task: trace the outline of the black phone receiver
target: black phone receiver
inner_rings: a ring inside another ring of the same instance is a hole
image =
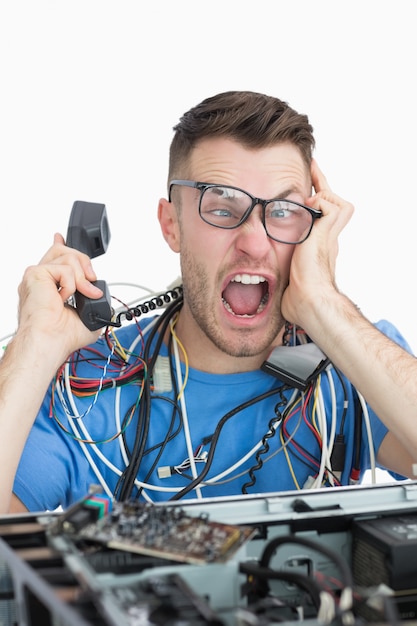
[[[87,254],[91,259],[105,253],[110,239],[110,232],[105,204],[101,204],[82,201],[75,201],[72,208],[67,231],[66,245]],[[84,324],[91,330],[96,330],[110,324],[112,315],[111,299],[107,284],[102,280],[98,280],[93,283],[103,291],[103,296],[97,299],[91,299],[76,291],[74,295],[75,308]]]

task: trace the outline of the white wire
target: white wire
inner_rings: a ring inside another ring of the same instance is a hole
[[[183,381],[181,369],[181,365],[178,348],[178,344],[174,332],[173,337],[174,354],[176,369],[178,388],[181,390],[180,395],[180,401],[184,432],[187,451],[190,463],[190,467],[193,479],[197,479],[198,475],[194,458],[194,453],[189,425],[187,410],[185,400],[185,392],[183,388]],[[200,500],[202,498],[201,489],[199,485],[195,489],[197,496]],[[172,319],[170,323],[172,329]]]
[[[115,497],[101,473],[91,455],[90,450],[94,452],[105,465],[119,477],[122,475],[122,471],[113,464],[101,451],[96,444],[92,443],[88,445],[81,441],[81,434],[76,425],[76,419],[70,419],[69,422],[78,442],[100,483],[110,497]],[[65,386],[74,418],[80,417],[80,416],[70,384],[69,367],[69,363],[65,365],[64,374]],[[135,479],[135,485],[144,489],[156,491],[175,493],[182,489],[177,487],[166,487],[154,486]],[[92,440],[90,433],[81,418],[79,424],[85,439]],[[61,389],[57,385],[57,390],[62,405],[65,406],[65,401],[62,395]],[[142,492],[143,497],[151,503],[152,501],[146,492]],[[142,335],[142,336],[148,331],[157,320],[148,325]],[[141,337],[139,335],[130,346],[132,348]],[[120,419],[120,405],[117,410]],[[115,426],[120,427],[120,420]],[[124,450],[125,455],[127,450]]]
[[[363,418],[365,423],[368,439],[369,450],[371,470],[371,483],[376,485],[376,466],[375,451],[374,447],[372,431],[369,414],[366,402],[361,394],[357,390],[358,397],[362,408],[363,414]]]
[[[151,322],[150,322],[142,332],[137,335],[131,344],[128,349],[129,354],[126,364],[132,356],[132,353],[136,346],[142,339],[153,327],[157,323],[158,319],[157,317]],[[121,416],[120,412],[121,404],[121,387],[117,387],[115,395],[115,416],[116,432],[121,432]],[[122,456],[126,467],[129,463],[128,454],[125,446],[123,437],[118,437],[119,445]],[[124,366],[121,372],[124,371],[126,366]]]
[[[212,483],[217,482],[240,467],[243,464],[260,448],[263,443],[263,438],[258,443],[234,464],[216,476],[209,479],[204,482],[208,484]],[[296,395],[298,394],[298,390],[294,390],[288,404],[292,404],[295,400]],[[281,419],[271,426],[274,432],[281,424]],[[286,446],[290,442],[294,435],[293,433],[285,444]],[[265,461],[275,456],[275,454],[271,454]]]
[[[70,419],[70,424],[74,433],[78,438],[78,442],[98,479],[103,488],[109,496],[109,497],[114,498],[114,494],[106,482],[91,455],[90,450],[94,451],[101,461],[119,477],[122,475],[122,471],[118,468],[105,457],[96,444],[86,444],[79,440],[81,438],[81,434],[77,427],[74,419]],[[67,391],[69,396],[71,407],[75,416],[78,414],[73,395],[71,389],[67,387]],[[91,439],[89,433],[82,420],[80,420],[80,426],[85,438]],[[144,498],[150,502],[153,502],[148,498],[146,493],[144,493]],[[65,376],[66,380],[66,385],[69,384],[69,377]]]
[[[331,372],[334,372],[332,365],[330,365],[325,369],[326,373],[329,383],[329,387],[331,396],[332,408],[332,415],[331,428],[329,438],[329,443],[330,455],[332,451],[334,444],[336,434],[337,416],[337,404],[335,388],[333,376]]]
[[[14,336],[15,332],[12,332],[0,338],[0,343],[7,341],[7,344]]]
[[[257,444],[234,464],[219,474],[203,482],[202,484],[209,484],[217,482],[229,474],[233,472],[239,467],[259,449],[263,442],[262,438]],[[148,488],[149,490],[167,492],[178,492],[183,488],[169,487],[165,487],[154,485],[136,480],[135,483],[142,488]],[[174,340],[174,350],[175,350],[178,387],[182,389],[182,375],[177,346],[177,342]],[[190,446],[186,446],[191,459],[189,464],[193,463],[194,455],[191,439],[189,436]],[[119,421],[116,423],[120,431],[120,406],[115,406],[115,415],[119,415]],[[181,406],[183,412],[186,417],[187,428],[188,422],[185,402]],[[140,338],[136,338],[129,348],[129,351],[132,351]],[[156,320],[148,325],[143,333],[143,335],[158,321]],[[289,402],[291,403],[294,401],[298,391],[294,390]],[[194,464],[195,474],[193,478],[197,477],[196,468]],[[123,444],[123,451],[126,456],[126,451]],[[120,392],[117,399],[120,403]],[[279,426],[280,422],[278,422],[274,429]],[[119,387],[117,391],[122,391]],[[186,394],[183,393],[181,397]],[[272,458],[272,454],[269,458]]]
[[[111,490],[97,466],[90,453],[85,443],[79,440],[81,436],[75,424],[75,420],[70,418],[69,423],[74,433],[78,438],[78,442],[83,450],[85,455],[100,483],[109,497],[113,498],[113,494]],[[69,367],[69,363],[66,363],[64,370],[64,377],[65,385],[72,411],[74,416],[78,417],[79,413],[76,406],[70,385]],[[61,390],[58,385],[58,393],[63,404],[63,399],[61,395]],[[81,428],[83,428],[83,423],[81,419],[80,422]]]
[[[250,451],[234,464],[216,476],[209,479],[201,483],[203,485],[219,482],[221,478],[231,473],[245,462],[249,458],[251,457],[262,444],[264,440],[260,440]],[[148,488],[148,490],[170,492],[178,492],[183,488],[171,487],[164,487],[136,481],[139,486]],[[292,439],[295,435],[298,429],[298,425],[297,428],[291,435],[282,448],[289,444]],[[299,391],[295,390],[294,391],[290,401],[291,403]],[[277,452],[273,452],[265,461],[266,462],[275,456]],[[275,428],[280,425],[280,422],[275,425]],[[240,476],[236,476],[232,479],[238,478]],[[246,470],[245,472],[240,475],[246,474]]]
[[[115,399],[115,424],[117,431],[115,432],[120,432],[121,428],[120,407],[120,395],[121,389],[119,386],[116,390]],[[115,466],[106,458],[96,446],[95,444],[90,444],[96,453],[105,464],[110,469],[120,477],[122,475],[122,471]],[[157,323],[158,319],[157,317],[152,322],[148,324],[141,334],[137,335],[129,347],[129,352],[133,351],[137,344],[152,328]],[[129,461],[123,437],[118,437],[119,445],[124,462],[126,467],[129,463]],[[147,487],[146,483],[143,483],[135,479],[135,485],[142,488]],[[152,502],[152,501],[146,492],[142,490],[142,494],[145,500]],[[87,429],[83,423],[83,431],[88,439],[91,439]]]
[[[319,428],[322,441],[322,447],[319,472],[316,478],[312,484],[311,489],[320,488],[322,485],[324,474],[328,460],[327,433],[327,429],[326,412],[324,406],[321,388],[319,384],[318,391],[317,414],[319,424]]]
[[[76,425],[76,420],[70,418],[69,421],[71,428],[78,439],[77,440],[100,483],[106,492],[111,498],[114,495],[97,466],[90,452],[91,449],[106,466],[114,472],[117,476],[121,477],[122,471],[113,464],[109,460],[94,443],[86,444],[80,440],[82,435]],[[65,387],[73,415],[76,419],[81,417],[71,388],[69,370],[69,362],[64,367],[64,375]],[[86,440],[92,441],[92,437],[82,419],[79,419],[78,423]],[[65,401],[63,397],[59,386],[57,386],[58,393],[63,407],[65,407]],[[152,325],[150,323],[142,334],[144,335],[146,330],[149,330]],[[120,429],[120,422],[116,420],[116,428]],[[134,345],[136,340],[140,340],[141,336],[140,334],[131,345]],[[119,437],[119,442],[124,439]],[[118,412],[120,418],[120,410]]]
[[[334,478],[332,472],[331,460],[331,456],[333,451],[336,432],[337,410],[337,405],[334,381],[333,377],[330,372],[334,370],[333,369],[331,363],[326,369],[326,373],[329,384],[329,387],[331,398],[332,413],[331,426],[328,444],[328,467],[330,471],[329,474],[329,481],[333,487],[334,485]]]
[[[319,388],[318,416],[323,444],[319,473],[311,488],[316,488],[321,486],[326,465],[331,468],[330,462],[331,452],[334,444],[336,428],[336,403],[334,383],[329,367],[325,369],[329,382],[329,387],[332,400],[332,417],[329,441],[327,445],[327,423],[321,387]],[[198,476],[195,463],[184,393],[182,393],[180,399],[182,412],[184,420],[184,431],[193,479]],[[235,471],[249,459],[262,445],[262,439],[257,444],[235,463],[222,472],[202,483],[204,485],[218,482]],[[372,476],[372,482],[375,483],[375,459],[369,415],[365,402],[362,396],[358,394],[361,403],[368,434]],[[92,458],[88,448],[83,442],[79,441],[80,446],[104,488],[109,494],[109,488]],[[165,487],[149,484],[135,479],[135,485],[152,491],[169,492],[179,492],[182,488],[172,487]],[[116,428],[120,431],[121,425],[120,405],[122,388],[117,387],[115,397],[115,418]],[[119,476],[123,473],[108,460],[94,444],[88,444],[106,466]],[[66,388],[74,415],[79,416],[69,382],[67,366],[65,372]],[[174,351],[178,383],[182,389],[182,375],[177,343],[174,340]],[[127,467],[129,460],[123,438],[119,437],[119,443],[123,461]],[[155,293],[145,287],[132,283],[113,283],[115,284],[131,286],[147,290],[150,295]],[[90,434],[81,419],[80,421],[81,427],[86,439],[91,440]],[[77,437],[81,438],[74,420],[70,420],[71,426]],[[142,333],[143,337],[153,326],[157,322],[157,318],[146,327]],[[132,352],[141,338],[139,334],[128,349]],[[199,498],[202,498],[201,489],[197,486],[196,491]],[[61,393],[58,389],[61,402],[64,403]],[[144,498],[149,499],[148,495],[143,491]],[[273,454],[265,460],[272,458]]]
[[[90,453],[92,449],[103,463],[120,478],[122,471],[113,464],[109,460],[94,443],[87,445],[80,441],[78,441],[83,451],[99,480],[108,494],[110,489],[101,474]],[[147,489],[153,491],[175,493],[179,492],[182,488],[174,487],[166,487],[148,484],[135,479],[135,485],[143,489]],[[76,401],[71,390],[67,368],[68,363],[65,368],[65,378],[66,388],[73,414],[76,418],[80,416],[76,406]],[[120,431],[120,393],[115,401],[115,418],[116,426]],[[144,330],[132,343],[129,350],[133,349],[138,341],[148,332],[157,321],[155,318]],[[79,423],[85,439],[92,440],[90,433],[82,420]],[[75,424],[75,420],[69,419],[72,429],[76,436],[80,439],[81,435]],[[123,438],[119,437],[119,441],[125,462],[128,462],[126,450],[124,446]],[[143,497],[150,502],[152,501],[146,492],[142,491]],[[61,402],[64,406],[65,400],[59,392]],[[111,498],[113,495],[110,490]]]

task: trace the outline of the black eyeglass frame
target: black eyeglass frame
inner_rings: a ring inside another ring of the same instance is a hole
[[[253,210],[258,204],[262,206],[263,211],[262,216],[262,222],[267,236],[277,242],[292,245],[296,245],[305,241],[311,233],[315,220],[321,218],[323,215],[321,210],[315,209],[302,204],[295,201],[284,198],[275,198],[267,200],[255,197],[247,191],[237,187],[229,185],[225,185],[217,183],[205,183],[197,181],[174,179],[169,182],[169,188],[168,199],[171,203],[172,192],[172,186],[185,186],[200,190],[199,205],[198,209],[201,219],[206,223],[214,227],[224,229],[234,229],[242,225],[248,218]],[[202,216],[201,209],[201,201],[204,193],[208,188],[221,187],[242,192],[251,199],[251,204],[237,224],[230,226],[223,226],[209,222]],[[278,202],[284,201],[302,208],[308,211],[312,219],[310,227],[305,235],[301,240],[294,242],[284,241],[270,235],[265,223],[265,213],[266,205],[272,202]]]

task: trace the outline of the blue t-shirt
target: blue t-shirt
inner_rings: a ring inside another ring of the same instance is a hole
[[[149,501],[262,493],[300,489],[304,487],[349,484],[353,471],[361,475],[372,466],[371,445],[376,456],[387,429],[369,407],[364,417],[358,411],[357,395],[349,382],[331,366],[321,374],[311,393],[285,388],[280,380],[262,370],[225,375],[202,372],[188,367],[179,346],[177,356],[163,343],[157,346],[158,362],[157,371],[150,372],[158,337],[153,338],[149,353],[145,347],[157,317],[144,319],[140,324],[130,323],[117,330],[117,344],[109,342],[103,337],[95,344],[72,356],[66,375],[51,385],[27,441],[15,478],[14,491],[28,509],[34,511],[67,507],[87,494],[92,484],[100,484],[108,494],[120,494],[127,467],[139,459],[133,495]],[[345,443],[344,467],[333,466],[333,472],[329,471],[329,441],[336,440]],[[407,349],[411,350],[401,335],[390,323],[381,320],[376,327]],[[115,345],[128,355],[124,365],[113,354]],[[203,478],[198,485],[195,477],[202,474]]]

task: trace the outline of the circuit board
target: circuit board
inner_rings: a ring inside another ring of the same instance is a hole
[[[132,501],[120,503],[114,503],[111,512],[97,520],[88,523],[78,530],[78,537],[103,544],[109,548],[128,551],[188,563],[200,564],[225,562],[248,540],[255,534],[255,529],[211,521],[205,516],[194,517],[186,514],[183,509],[157,506],[150,504]]]

